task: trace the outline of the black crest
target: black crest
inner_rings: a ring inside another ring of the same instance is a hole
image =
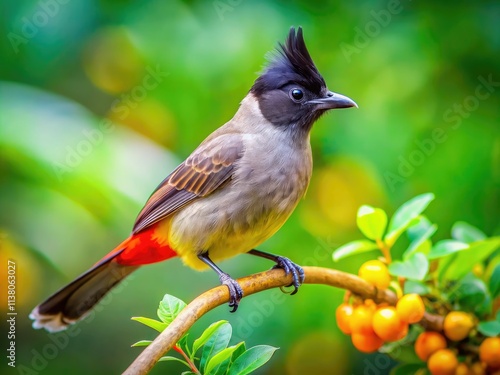
[[[278,89],[287,84],[293,82],[298,83],[314,93],[319,94],[326,85],[324,80],[313,62],[305,44],[301,26],[297,30],[292,26],[284,46],[280,42],[276,53],[272,58],[269,64],[255,82],[251,90],[255,95],[260,96],[264,91]]]

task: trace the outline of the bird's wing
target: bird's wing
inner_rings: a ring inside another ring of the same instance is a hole
[[[182,207],[196,199],[209,195],[220,187],[231,178],[236,162],[241,156],[243,152],[243,144],[241,135],[232,133],[219,136],[203,143],[157,187],[138,216],[134,225],[133,234],[138,232],[174,213]]]

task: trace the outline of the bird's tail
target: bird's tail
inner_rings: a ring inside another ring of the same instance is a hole
[[[29,317],[34,320],[33,327],[38,329],[43,328],[51,332],[61,331],[82,318],[115,286],[138,267],[118,264],[115,260],[125,249],[121,249],[112,253],[76,279],[55,293],[46,300],[33,309]]]
[[[85,316],[110,290],[141,265],[162,261],[178,255],[168,246],[168,240],[160,236],[155,230],[155,225],[146,230],[132,236],[127,239],[87,271],[34,308],[30,315],[35,329],[44,328],[51,332],[61,331]]]

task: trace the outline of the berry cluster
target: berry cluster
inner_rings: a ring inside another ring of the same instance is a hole
[[[338,307],[336,313],[337,323],[342,332],[350,335],[354,346],[362,352],[368,353],[376,351],[386,342],[398,341],[406,337],[410,324],[417,323],[424,317],[425,307],[421,297],[415,294],[407,294],[400,299],[395,307],[385,303],[377,305],[373,300],[357,301],[352,303],[345,302]],[[371,260],[362,265],[359,271],[360,277],[378,288],[384,289],[388,287],[391,279],[387,267],[380,260]]]
[[[451,226],[451,237],[434,242],[431,237],[438,231],[438,226],[423,213],[435,196],[430,192],[413,198],[401,205],[390,218],[383,209],[365,205],[359,208],[356,220],[357,226],[365,238],[352,241],[334,250],[332,259],[336,261],[374,251],[379,252],[378,257],[363,264],[358,271],[359,277],[379,290],[390,290],[396,298],[394,305],[377,303],[348,291],[343,303],[337,310],[337,319],[340,329],[351,336],[353,344],[360,351],[369,353],[379,350],[394,358],[399,364],[392,370],[392,374],[444,375],[473,374],[491,374],[500,375],[500,236],[489,237],[478,228],[466,222],[458,221]],[[406,243],[398,240],[406,236]]]
[[[463,355],[463,340],[467,339],[476,330],[476,322],[473,315],[460,311],[451,311],[444,317],[443,332],[425,331],[419,334],[414,344],[415,353],[421,360],[426,362],[428,369],[432,375],[472,375],[491,374],[500,375],[500,337],[488,337],[480,344],[477,356]],[[386,343],[402,340],[407,336],[411,324],[419,323],[424,317],[426,310],[424,300],[421,296],[412,293],[400,296],[395,307],[385,303],[377,304],[371,299],[363,300],[352,298],[347,294],[347,300],[336,309],[336,318],[338,326],[343,333],[351,336],[352,343],[357,350],[366,353],[375,352]],[[358,274],[360,278],[380,289],[387,289],[392,281],[387,267],[381,260],[370,260],[361,266]]]

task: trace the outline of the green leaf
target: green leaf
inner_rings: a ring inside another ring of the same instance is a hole
[[[231,362],[233,362],[241,355],[247,350],[245,342],[244,341],[237,344],[239,345],[233,354],[231,358]]]
[[[264,365],[271,358],[274,353],[278,348],[270,346],[264,345],[259,345],[249,349],[244,353],[239,356],[231,366],[228,371],[228,375],[245,375],[250,373],[254,371],[258,368]]]
[[[421,282],[413,280],[407,280],[404,284],[404,294],[413,294],[411,293],[417,294],[423,296],[423,295],[427,295],[431,293],[431,288],[427,285]]]
[[[228,370],[231,365],[239,356],[245,352],[246,352],[246,347],[245,342],[239,342],[236,349],[232,354],[230,358],[222,363],[215,373],[215,375],[226,375]]]
[[[448,298],[453,303],[458,303],[461,309],[470,312],[475,312],[477,308],[481,308],[483,303],[489,294],[485,283],[480,279],[471,273],[470,273],[460,280]]]
[[[428,218],[424,215],[419,215],[413,220],[411,224],[408,228],[406,232],[407,235],[409,240],[412,241],[422,236],[423,232],[424,233],[433,225]]]
[[[153,342],[150,340],[143,340],[139,341],[133,344],[132,347],[145,347],[151,344]]]
[[[159,305],[157,312],[158,317],[165,323],[168,325],[172,323],[172,322],[183,309],[187,305],[183,301],[171,295],[166,294],[163,298]]]
[[[417,374],[420,369],[425,369],[426,367],[425,363],[421,362],[423,363],[416,363],[402,364],[398,365],[392,369],[391,370],[390,375],[400,375]]]
[[[391,263],[388,268],[391,275],[398,276],[420,281],[424,279],[429,269],[429,262],[424,254],[420,253],[415,253],[406,260],[404,261],[396,261]]]
[[[489,337],[495,337],[500,335],[500,323],[497,319],[492,321],[484,321],[479,323],[478,326],[478,331],[482,334]]]
[[[211,358],[208,362],[206,366],[205,373],[210,375],[212,372],[216,373],[222,365],[226,362],[225,364],[226,368],[228,367],[230,358],[234,352],[242,343],[229,347],[222,350]]]
[[[455,254],[451,254],[447,256],[441,258],[438,263],[438,268],[433,272],[438,275],[437,276],[438,279],[440,283],[442,283],[446,280],[444,280],[446,272],[448,268],[453,262],[457,255],[456,252]]]
[[[403,255],[403,259],[407,259],[410,256],[417,252],[423,252],[422,250],[428,252],[430,243],[429,239],[437,230],[437,225],[433,224],[427,230],[423,232],[417,237],[413,240],[408,248]],[[427,245],[428,246],[424,246],[424,244]]]
[[[451,240],[443,240],[436,243],[431,250],[427,256],[430,259],[435,259],[443,257],[447,255],[451,254],[468,249],[469,245],[465,243],[457,241]],[[470,264],[470,260],[468,263]]]
[[[473,243],[467,246],[469,247],[458,253],[456,258],[448,268],[445,275],[447,279],[453,280],[461,278],[471,271],[474,265],[483,261],[489,257],[500,245],[500,237],[492,237],[484,240]],[[472,258],[474,262],[470,262]]]
[[[218,327],[215,331],[209,338],[206,343],[203,347],[202,351],[202,355],[200,361],[200,368],[202,369],[202,373],[205,373],[205,369],[207,364],[212,357],[227,347],[232,334],[232,328],[230,324],[225,322]]]
[[[359,208],[357,215],[357,224],[362,233],[368,238],[372,240],[382,239],[387,225],[387,215],[384,210],[366,205],[364,205]]]
[[[208,340],[216,331],[219,327],[225,324],[228,324],[228,321],[224,320],[222,320],[212,324],[206,329],[204,331],[200,337],[194,341],[193,346],[192,355],[193,357],[196,353]]]
[[[141,323],[159,332],[162,332],[167,326],[167,324],[161,322],[153,319],[142,317],[133,317],[130,319]]]
[[[333,253],[333,260],[338,261],[343,258],[354,255],[378,249],[377,245],[374,242],[366,240],[356,240],[358,241],[353,241],[346,244],[336,249]]]
[[[190,368],[189,364],[185,361],[176,357],[170,356],[163,356],[157,361],[161,362],[174,361],[179,362],[183,364],[189,368]]]
[[[491,298],[489,293],[487,293],[482,303],[481,304],[476,306],[474,310],[475,315],[479,317],[480,318],[486,317],[491,315],[493,308],[493,301]]]
[[[457,221],[452,227],[451,232],[453,238],[461,242],[470,243],[478,241],[483,240],[487,238],[486,234],[474,226],[462,221]]]
[[[392,217],[389,226],[388,233],[385,238],[385,240],[389,246],[393,245],[399,237],[408,227],[412,222],[415,219],[426,209],[429,204],[435,197],[433,193],[427,193],[415,197],[402,205],[398,208]]]
[[[497,298],[500,294],[500,264],[497,264],[492,273],[491,276],[489,283],[489,288],[492,298]]]
[[[403,255],[403,259],[406,260],[407,258],[415,253],[421,253],[427,256],[427,254],[431,251],[432,247],[432,241],[428,239],[424,240],[425,241],[410,244],[410,245]]]
[[[231,358],[228,358],[218,365],[218,367],[212,371],[210,375],[225,375],[227,372],[231,364]]]

